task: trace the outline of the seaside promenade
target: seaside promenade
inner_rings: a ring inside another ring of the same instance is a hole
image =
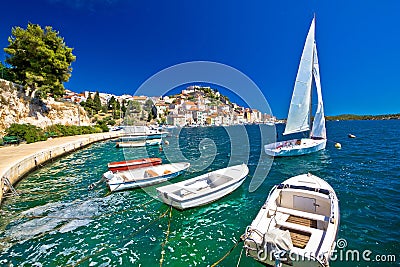
[[[95,142],[120,137],[123,133],[119,132],[108,132],[104,133],[62,137],[29,144],[23,144],[16,146],[8,146],[0,148],[0,206],[2,201],[4,193],[10,189],[7,185],[7,181],[13,185],[19,181],[24,175],[48,161],[60,156],[84,147]]]

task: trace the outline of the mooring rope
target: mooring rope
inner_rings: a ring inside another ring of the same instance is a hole
[[[232,251],[237,247],[239,243],[243,241],[242,238],[239,238],[230,250],[221,258],[217,261],[211,265],[211,267],[215,267],[216,266],[221,262],[228,256],[229,256]]]
[[[243,251],[243,247],[242,249],[238,260],[236,267],[240,267],[239,266],[241,259]]]
[[[160,267],[162,267],[163,261],[164,261],[165,249],[165,245],[167,244],[170,231],[170,227],[172,218],[172,206],[170,206],[170,211],[169,216],[168,227],[167,229],[165,241],[161,244],[162,250],[161,252]]]

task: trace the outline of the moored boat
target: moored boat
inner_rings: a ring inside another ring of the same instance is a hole
[[[221,169],[198,176],[184,181],[164,186],[157,188],[159,198],[165,203],[181,210],[207,204],[221,198],[237,189],[244,181],[249,171],[247,165],[243,164]]]
[[[138,147],[142,147],[146,146],[146,141],[144,140],[140,141],[129,141],[117,142],[116,145],[117,148],[121,148]]]
[[[278,266],[329,266],[329,260],[334,248],[339,225],[339,207],[336,193],[330,185],[319,177],[309,174],[303,174],[291,178],[273,187],[265,203],[243,236],[246,255],[252,257],[261,263]]]
[[[169,133],[166,131],[162,131],[145,126],[126,126],[124,127],[123,127],[125,134],[124,139],[145,139],[162,138],[166,137]]]
[[[117,142],[116,145],[117,148],[121,148],[136,147],[153,146],[162,144],[162,139],[147,139],[149,140],[131,141],[127,141]]]
[[[146,146],[150,146],[159,145],[162,143],[162,139],[148,139],[150,140],[146,140]]]
[[[131,169],[153,166],[162,164],[162,159],[160,158],[143,158],[141,159],[129,160],[117,162],[114,162],[108,163],[108,169],[113,172],[124,171]]]
[[[103,174],[110,191],[117,191],[136,188],[149,186],[156,184],[161,183],[174,178],[184,173],[189,167],[191,163],[185,162],[165,164],[134,169],[130,170],[113,173],[111,170]]]

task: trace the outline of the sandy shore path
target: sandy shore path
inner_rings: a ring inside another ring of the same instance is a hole
[[[13,185],[19,181],[23,176],[25,174],[34,169],[39,165],[44,163],[52,159],[76,150],[95,142],[115,138],[121,136],[122,132],[109,132],[105,133],[82,135],[56,138],[30,144],[23,144],[15,146],[8,146],[0,148],[0,205],[4,194],[9,189],[6,182],[9,182]]]

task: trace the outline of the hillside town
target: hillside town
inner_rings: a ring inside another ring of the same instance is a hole
[[[118,102],[119,109],[123,109],[120,113],[120,122],[122,125],[122,118],[124,113],[129,115],[129,106],[136,106],[140,105],[140,108],[131,112],[139,114],[134,121],[135,124],[152,123],[164,124],[181,127],[190,126],[194,127],[199,126],[224,126],[242,124],[265,123],[274,123],[278,122],[275,117],[247,107],[242,107],[230,101],[229,98],[221,94],[216,90],[209,87],[194,85],[190,85],[179,94],[173,95],[156,97],[152,96],[134,96],[126,94],[119,96],[106,93],[97,93],[99,97],[101,105],[109,105],[111,99]],[[97,92],[92,92],[86,91],[82,93],[77,93],[67,90],[63,100],[85,105],[89,97],[92,98]],[[152,104],[151,110],[144,108],[150,100]],[[147,113],[151,112],[151,116]]]

